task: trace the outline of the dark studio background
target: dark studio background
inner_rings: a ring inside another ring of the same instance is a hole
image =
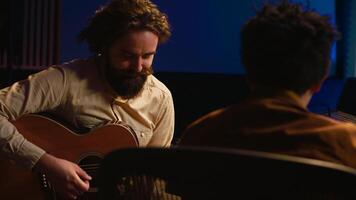
[[[248,18],[254,14],[254,7],[259,7],[264,0],[241,0],[237,1],[225,0],[152,0],[167,14],[172,25],[172,37],[167,43],[160,46],[154,62],[154,69],[158,78],[167,85],[172,92],[175,103],[176,115],[176,128],[175,137],[179,137],[185,126],[198,117],[214,109],[241,101],[248,93],[248,88],[245,82],[243,68],[240,61],[239,48],[239,32],[242,25]],[[90,55],[85,45],[76,43],[75,37],[86,24],[88,19],[99,5],[105,4],[107,0],[50,0],[33,0],[29,2],[25,0],[1,0],[0,5],[0,41],[1,87],[6,86],[52,64],[61,63],[79,57],[85,58]],[[339,108],[356,115],[356,109],[352,108],[352,91],[353,84],[349,84],[355,76],[355,47],[356,41],[355,26],[356,0],[293,0],[301,3],[307,7],[315,9],[322,14],[330,15],[334,23],[342,32],[342,38],[335,46],[332,53],[333,62],[328,79],[320,92],[314,96],[309,106],[311,111],[322,113]],[[346,80],[349,94],[343,95]]]

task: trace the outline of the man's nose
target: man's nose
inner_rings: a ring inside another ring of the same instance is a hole
[[[134,71],[141,72],[143,68],[143,61],[142,57],[136,57],[133,61],[133,68],[136,70]]]

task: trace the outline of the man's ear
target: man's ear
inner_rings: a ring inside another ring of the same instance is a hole
[[[310,91],[314,93],[319,92],[325,80],[327,79],[327,75],[325,75],[321,80],[320,82],[313,85],[310,89]]]
[[[250,90],[255,90],[257,86],[258,85],[247,76],[245,76],[245,80]]]

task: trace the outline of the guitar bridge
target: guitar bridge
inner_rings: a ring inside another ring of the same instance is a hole
[[[45,195],[48,199],[56,199],[56,197],[54,189],[48,180],[45,174],[41,173],[38,173],[39,183],[40,181],[41,188]]]

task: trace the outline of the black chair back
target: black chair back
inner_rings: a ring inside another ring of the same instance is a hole
[[[99,172],[99,199],[223,199],[311,199],[315,200],[344,199],[356,199],[356,170],[345,166],[319,160],[254,151],[195,147],[177,147],[175,148],[145,148],[123,149],[115,151],[105,157]]]

